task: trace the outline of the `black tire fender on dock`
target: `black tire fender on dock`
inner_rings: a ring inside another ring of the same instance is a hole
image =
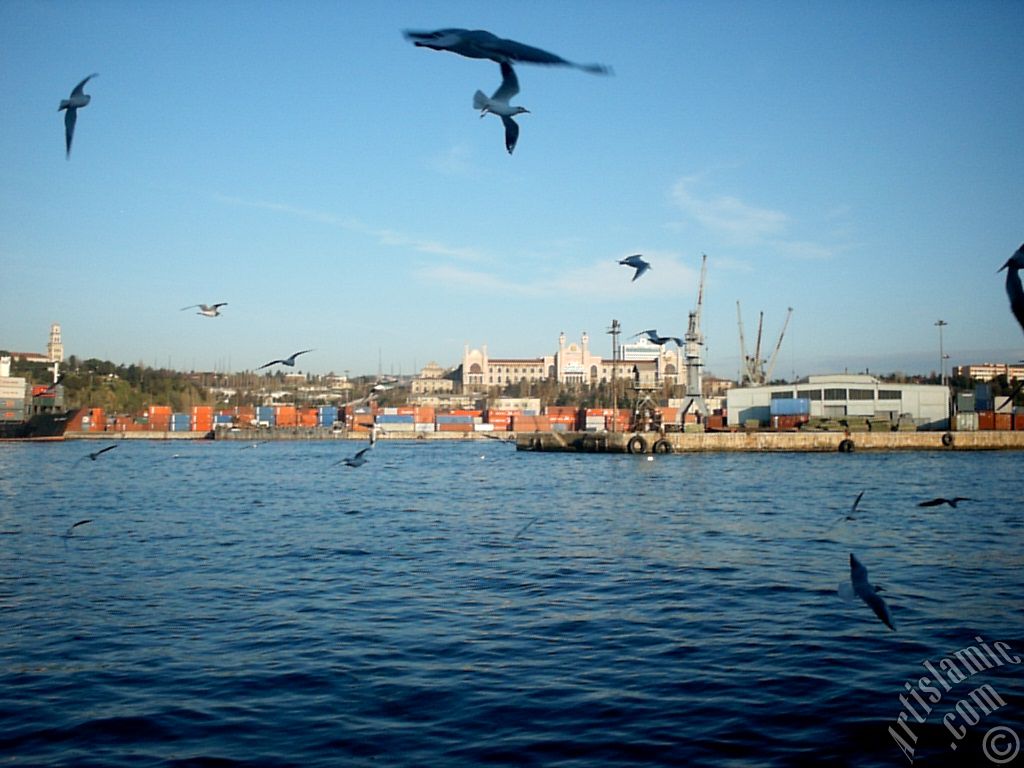
[[[846,453],[853,452],[854,448],[854,444],[852,440],[848,439],[843,439],[839,444],[838,451],[842,453]]]
[[[947,431],[942,436],[941,441],[943,446],[947,447],[951,447],[954,443],[954,437],[952,433]]]
[[[635,435],[627,442],[627,449],[630,454],[643,454],[647,452],[647,441],[640,435]]]
[[[674,450],[672,444],[666,439],[662,438],[654,443],[653,448],[654,453],[661,454],[668,454],[673,453]]]

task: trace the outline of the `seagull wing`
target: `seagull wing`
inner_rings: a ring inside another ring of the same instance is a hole
[[[509,154],[512,154],[518,140],[519,134],[519,126],[512,118],[505,116],[501,116],[502,121],[505,128],[505,145]]]
[[[223,303],[218,303],[214,304],[212,308],[216,309],[223,306],[227,306],[229,304],[226,302],[221,302]]]
[[[190,305],[182,308],[178,311],[183,311],[192,308],[202,308],[203,306],[204,305],[197,304],[195,305]]]
[[[668,337],[671,341],[675,342],[677,346],[681,348],[683,345],[683,340],[678,337]]]
[[[72,91],[71,94],[72,97],[82,95],[84,87],[89,80],[97,75],[99,73],[93,73],[85,78],[79,83],[75,87]]]
[[[636,271],[632,279],[632,282],[636,280],[643,274],[650,269],[650,264],[642,260],[639,260],[638,263],[632,265],[635,267]]]
[[[492,40],[482,40],[476,41],[480,50],[487,53],[497,60],[507,60],[540,64],[573,66],[572,62],[548,51],[511,40],[496,37]]]
[[[896,630],[895,623],[888,606],[868,581],[868,571],[851,552],[850,557],[851,581],[854,592],[872,609],[876,616],[892,630]]]
[[[66,110],[64,119],[65,123],[66,147],[66,155],[69,156],[72,144],[77,115],[77,108],[69,107]]]
[[[368,448],[364,448],[357,452],[353,457],[353,459],[360,459],[370,450],[369,446]]]
[[[861,491],[857,496],[854,502],[850,511],[851,513],[855,512],[864,494],[864,491]]]
[[[276,364],[285,364],[287,361],[278,359],[279,360],[274,360],[267,363],[263,365],[255,370],[259,370]]]
[[[626,265],[633,267],[638,267],[645,263],[641,255],[637,254],[625,258],[619,261],[619,264]]]
[[[118,445],[114,444],[101,449],[93,454],[97,456],[114,449]]]
[[[519,92],[519,85],[517,77],[511,65],[504,61],[499,63],[503,79],[501,84],[491,97],[495,101],[502,101],[506,103]]]
[[[940,505],[947,502],[944,498],[937,498],[921,502],[917,505],[920,507],[932,507]]]

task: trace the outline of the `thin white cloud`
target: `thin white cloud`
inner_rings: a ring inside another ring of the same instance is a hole
[[[618,264],[615,257],[561,271],[551,270],[540,270],[528,276],[510,276],[482,269],[467,269],[450,265],[430,265],[419,268],[416,274],[423,281],[457,291],[496,292],[534,298],[567,298],[618,299],[641,298],[653,280],[657,282],[659,292],[668,289],[679,291],[681,296],[695,295],[699,270],[684,263],[677,255],[646,251],[645,256],[652,264],[652,269],[636,282],[632,282],[633,269]]]
[[[789,222],[788,216],[783,212],[751,205],[734,196],[724,195],[702,198],[693,193],[694,179],[687,178],[679,181],[672,188],[672,199],[682,211],[707,229],[740,241],[758,241],[784,232]]]
[[[723,245],[745,248],[759,248],[769,250],[781,256],[798,259],[829,259],[836,253],[837,247],[805,239],[793,238],[791,231],[797,223],[784,211],[753,205],[733,195],[701,195],[697,190],[699,177],[691,176],[679,180],[671,188],[671,199],[688,220],[696,223],[711,235],[721,239]],[[834,221],[842,219],[846,212],[845,207],[839,206],[825,213],[826,220]]]
[[[294,206],[289,204],[266,201],[253,201],[231,196],[215,195],[215,199],[226,204],[274,212],[340,228],[353,233],[363,235],[374,239],[382,246],[406,248],[421,253],[438,256],[444,256],[467,261],[481,261],[489,258],[482,251],[469,247],[451,246],[435,240],[424,239],[388,229],[377,228],[366,225],[354,218],[341,216],[328,212]]]

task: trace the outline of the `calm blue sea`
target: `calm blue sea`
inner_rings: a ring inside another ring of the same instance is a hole
[[[1024,664],[995,663],[930,694],[917,682],[965,647],[1004,643],[1010,658],[1024,659],[1024,456],[1020,452],[680,455],[655,457],[518,453],[503,443],[380,442],[361,469],[333,465],[358,443],[123,442],[94,462],[80,458],[103,444],[73,441],[61,444],[0,444],[0,765],[33,766],[528,766],[683,765],[687,766],[908,765],[940,766],[998,764],[1024,734]],[[836,585],[849,579],[849,553],[855,552],[890,605],[899,631],[887,629],[864,603],[841,601]],[[917,502],[939,495],[971,497],[957,507],[919,508]],[[859,491],[865,492],[854,522],[844,518]]]

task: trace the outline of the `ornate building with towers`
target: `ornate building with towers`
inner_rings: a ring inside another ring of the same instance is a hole
[[[583,331],[579,342],[568,342],[565,333],[559,335],[557,351],[552,355],[533,358],[490,358],[486,344],[477,350],[465,345],[462,361],[462,377],[463,391],[493,387],[502,387],[520,382],[556,381],[560,384],[594,385],[612,378],[612,360],[591,353],[589,335]],[[675,384],[682,366],[682,352],[673,345],[658,346],[644,339],[623,345],[618,377],[625,378],[639,364],[658,380]]]

